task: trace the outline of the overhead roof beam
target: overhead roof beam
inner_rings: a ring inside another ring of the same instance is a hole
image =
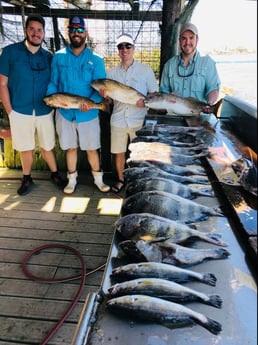
[[[47,8],[44,6],[39,7],[34,9],[29,8],[25,8],[25,15],[28,15],[32,13],[40,13],[44,17],[52,17],[69,18],[70,16],[77,15],[83,16],[83,17],[88,19],[119,20],[150,21],[162,21],[162,11],[115,11],[111,10],[95,11],[75,9],[55,9]],[[15,15],[21,15],[21,8],[18,6],[11,7],[5,6],[1,8],[3,10],[2,14]]]

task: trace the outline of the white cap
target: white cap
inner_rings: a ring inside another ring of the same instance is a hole
[[[117,38],[116,45],[117,46],[122,43],[128,43],[134,45],[135,45],[134,41],[131,35],[127,34],[122,34]]]
[[[198,36],[198,30],[196,26],[194,24],[190,23],[187,23],[183,25],[180,31],[180,36],[186,31],[190,31],[194,33],[194,34]]]

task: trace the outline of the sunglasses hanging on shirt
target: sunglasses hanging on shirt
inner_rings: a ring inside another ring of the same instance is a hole
[[[192,63],[190,67],[192,68],[189,69],[189,73],[187,74],[182,74],[181,75],[180,70],[181,65],[180,60],[177,67],[177,72],[178,76],[183,78],[187,78],[193,75],[194,74],[195,66],[195,62]],[[184,70],[186,70],[185,68]]]

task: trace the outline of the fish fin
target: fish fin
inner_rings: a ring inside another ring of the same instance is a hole
[[[223,101],[223,98],[220,99],[220,100],[210,107],[213,109],[213,113],[217,119],[218,117],[219,119],[218,115],[218,111]]]

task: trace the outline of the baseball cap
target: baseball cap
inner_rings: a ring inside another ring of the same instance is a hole
[[[122,35],[118,36],[116,43],[116,47],[117,46],[121,43],[128,43],[134,45],[135,45],[134,41],[131,35],[127,34],[120,34]]]
[[[71,17],[69,21],[69,25],[68,28],[73,27],[80,27],[85,29],[85,23],[83,18],[79,16],[74,16],[72,17]]]
[[[43,26],[44,29],[45,27],[45,21],[43,17],[41,15],[37,14],[31,14],[27,17],[25,25],[26,29],[30,21],[35,21],[40,22]]]
[[[185,31],[189,31],[188,30],[192,32],[196,35],[198,36],[198,30],[196,26],[194,24],[190,23],[187,23],[183,25],[180,31],[180,35],[182,35]]]

